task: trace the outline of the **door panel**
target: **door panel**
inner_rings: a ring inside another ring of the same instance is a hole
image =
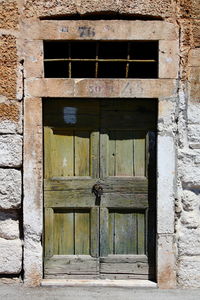
[[[44,100],[44,158],[45,162],[44,175],[45,250],[44,273],[47,278],[55,277],[66,278],[74,276],[95,276],[111,278],[147,278],[149,274],[150,259],[148,238],[149,239],[156,223],[149,221],[149,211],[155,210],[154,198],[148,198],[155,193],[154,188],[149,186],[149,175],[154,176],[149,170],[148,159],[153,155],[148,151],[154,147],[149,142],[149,132],[156,129],[156,101],[142,99],[137,100],[121,100],[117,99],[101,100],[92,100],[76,99],[72,100],[60,99]],[[103,188],[103,195],[99,197],[92,194],[92,188],[96,183]]]

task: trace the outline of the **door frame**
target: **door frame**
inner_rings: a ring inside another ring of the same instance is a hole
[[[24,264],[25,284],[32,286],[40,285],[43,275],[43,255],[42,244],[43,222],[43,135],[42,112],[42,97],[67,97],[100,98],[104,97],[111,98],[150,98],[158,98],[157,167],[157,218],[156,253],[157,285],[161,288],[174,288],[176,284],[176,254],[174,224],[175,220],[174,205],[176,194],[176,151],[174,131],[174,122],[171,116],[175,113],[178,88],[177,80],[178,76],[179,62],[178,51],[179,43],[177,27],[173,24],[162,21],[127,21],[123,20],[85,21],[45,21],[29,19],[22,24],[22,38],[19,43],[19,51],[24,54],[24,149],[23,189],[24,195],[23,203],[24,253]],[[159,40],[159,79],[64,79],[44,78],[43,69],[43,40],[70,39],[78,39],[100,39],[111,40],[115,39],[130,40]],[[80,27],[87,27],[86,33],[79,32]],[[119,24],[123,29],[119,34]]]

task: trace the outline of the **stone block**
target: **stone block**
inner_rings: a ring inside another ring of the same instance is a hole
[[[21,172],[17,170],[7,169],[0,169],[0,208],[3,209],[10,209],[19,208],[21,205]]]
[[[188,60],[188,65],[191,66],[196,66],[196,67],[200,66],[200,48],[195,48],[197,49],[191,49],[189,53]]]
[[[200,149],[191,149],[185,148],[187,149],[179,150],[178,159],[178,171],[179,177],[182,182],[183,187],[193,188],[198,189],[200,186],[200,176],[198,159],[200,156]]]
[[[16,30],[18,27],[19,18],[19,14],[17,6],[17,1],[9,0],[1,0],[0,3],[0,28],[3,29],[12,29]]]
[[[198,143],[200,143],[200,125],[198,124],[189,124],[188,127],[188,138],[189,142]],[[200,116],[199,114],[198,118]],[[199,111],[198,109],[197,112]],[[191,114],[191,111],[190,112]],[[196,122],[196,119],[195,120]]]
[[[175,115],[177,103],[176,104],[176,99],[177,98],[173,99],[163,98],[162,100],[160,99],[159,98],[158,113],[158,130],[161,132],[172,132],[176,130],[176,127],[177,125],[175,121]]]
[[[120,3],[119,8],[119,12],[125,14],[143,15],[148,16],[153,16],[168,17],[173,16],[174,13],[172,4],[170,0],[164,0],[160,1],[156,0],[155,1],[147,0],[148,1],[142,0],[121,0]]]
[[[22,163],[22,137],[19,135],[3,135],[1,136],[0,137],[0,167],[20,167]]]
[[[158,135],[158,155],[157,164],[158,176],[157,183],[158,181],[157,188],[157,200],[158,198],[157,207],[157,223],[158,221],[157,230],[158,233],[174,233],[174,212],[175,204],[174,206],[175,190],[175,146],[173,137],[169,136],[162,136]]]
[[[43,42],[41,41],[24,41],[22,52],[24,52],[22,54],[24,58],[24,76],[25,78],[29,78],[33,77],[38,78],[44,77],[44,75],[43,68],[44,70],[43,63]]]
[[[199,133],[200,132],[198,128],[199,123],[200,109],[200,98],[198,99],[192,100],[188,102],[187,114],[188,120],[187,120],[189,125],[188,126],[188,131],[189,137],[192,141],[192,136],[193,134],[196,140],[196,137]],[[200,140],[200,134],[197,139],[198,140]]]
[[[63,15],[76,14],[77,10],[74,1],[72,1],[60,0],[59,2],[56,0],[37,0],[37,2],[34,0],[25,0],[24,3],[24,15],[27,17],[32,17],[36,16],[39,17],[43,16],[60,15],[58,14]]]
[[[0,238],[0,274],[18,274],[21,272],[22,264],[22,245],[20,240],[8,240]]]
[[[199,0],[181,0],[180,3],[180,12],[182,17],[191,18],[200,18],[200,9]]]
[[[4,35],[4,34],[0,36],[0,55],[1,59],[0,70],[0,97],[4,97],[10,99],[15,99],[16,97],[16,89],[17,77],[16,73],[17,65],[17,55],[16,42],[16,38],[10,35]]]
[[[0,238],[9,239],[7,240],[19,239],[19,221],[18,216],[15,212],[11,212],[1,211],[0,214]]]
[[[199,288],[200,286],[200,257],[198,256],[193,256],[189,257],[185,256],[186,257],[182,257],[179,259],[177,276],[178,282],[179,285],[185,288]]]
[[[200,82],[200,67],[190,67],[189,70],[189,81],[190,83],[189,88],[190,100],[194,102],[195,102],[200,105],[200,88],[199,90]]]
[[[180,220],[182,225],[186,228],[191,229],[195,229],[199,227],[200,223],[199,214],[199,210],[198,212],[194,211],[190,211],[190,212],[183,211],[181,215],[181,219]],[[197,233],[200,234],[200,232]]]
[[[159,78],[178,78],[179,64],[179,46],[177,41],[163,41],[163,40],[159,42]]]
[[[21,135],[22,131],[22,120],[21,103],[17,102],[1,102],[0,105],[0,133],[7,134],[20,133]]]
[[[198,212],[200,203],[200,196],[193,192],[194,191],[187,190],[183,190],[182,193],[181,197],[181,201],[183,206],[183,209],[188,212],[189,211],[194,211]]]
[[[70,1],[60,0],[59,2],[55,0],[50,1],[40,0],[36,2],[33,0],[26,0],[24,6],[24,12],[26,17],[30,17],[37,16],[37,17],[55,15],[64,15],[75,14],[77,13],[82,15],[84,14],[88,14],[112,12],[116,13],[125,14],[142,15],[166,17],[172,16],[174,12],[173,7],[170,0],[164,0],[160,1],[156,0],[152,2],[151,0],[146,1],[130,0],[121,0],[117,1],[113,0],[102,1],[98,0],[94,1],[88,0],[78,0]]]
[[[176,269],[175,271],[176,265],[176,250],[174,242],[175,239],[173,235],[164,234],[164,235],[160,234],[158,235],[157,266],[158,266],[157,273],[157,277],[158,287],[161,288],[165,289],[174,288],[176,287]]]
[[[195,47],[199,47],[200,45],[200,29],[199,31],[200,25],[200,20],[197,20],[193,22],[192,34],[193,34],[194,45]]]

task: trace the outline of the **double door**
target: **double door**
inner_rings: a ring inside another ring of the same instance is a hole
[[[43,107],[44,133],[44,215],[45,231],[44,278],[150,278],[153,274],[154,261],[155,213],[155,173],[155,141],[156,119],[156,101],[145,99],[108,99],[89,99],[45,99]]]

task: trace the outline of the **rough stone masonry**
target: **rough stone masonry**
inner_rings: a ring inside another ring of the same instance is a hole
[[[53,0],[49,1],[41,0],[0,0],[0,274],[1,278],[13,278],[23,280],[23,263],[24,251],[23,247],[24,229],[29,236],[34,235],[27,226],[23,226],[24,215],[23,208],[23,159],[22,152],[23,148],[24,100],[26,93],[24,86],[24,80],[27,72],[33,72],[28,66],[24,71],[24,56],[21,45],[23,24],[28,20],[35,21],[46,18],[70,18],[93,17],[110,16],[114,19],[127,18],[135,20],[162,20],[176,25],[179,29],[179,54],[178,91],[176,95],[176,101],[172,103],[165,100],[162,105],[163,117],[159,121],[159,127],[164,131],[171,124],[171,133],[175,140],[176,168],[174,202],[175,217],[173,221],[174,244],[176,261],[175,265],[176,281],[177,286],[184,287],[200,287],[200,0],[147,0],[143,1],[133,0]],[[40,236],[34,236],[32,240],[40,240]],[[33,280],[31,284],[35,285],[40,283]],[[30,52],[34,52],[34,48],[30,46]],[[172,140],[166,140],[166,146]],[[38,60],[41,53],[37,53]],[[38,261],[33,261],[36,266]]]

